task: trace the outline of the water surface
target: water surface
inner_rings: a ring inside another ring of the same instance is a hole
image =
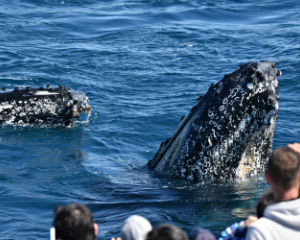
[[[55,206],[73,202],[86,204],[90,207],[100,228],[99,240],[118,235],[123,220],[130,215],[139,214],[148,218],[154,225],[164,222],[171,222],[187,230],[195,226],[205,227],[217,233],[231,223],[242,220],[250,213],[254,213],[254,207],[258,198],[267,188],[262,177],[230,184],[219,184],[183,183],[160,178],[147,168],[146,163],[153,157],[161,142],[170,136],[183,116],[187,113],[200,95],[205,93],[210,85],[220,80],[224,74],[234,71],[241,63],[264,59],[275,61],[284,74],[279,80],[280,107],[274,138],[274,147],[300,140],[299,27],[299,1],[193,1],[126,1],[120,0],[100,2],[94,0],[56,1],[18,0],[6,1],[0,0],[0,87],[12,88],[18,86],[65,85],[84,92],[89,96],[93,110],[88,124],[80,124],[73,128],[40,128],[0,127],[0,239],[47,239]]]

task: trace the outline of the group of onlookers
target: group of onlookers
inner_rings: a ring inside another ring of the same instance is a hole
[[[152,228],[150,222],[142,216],[134,215],[126,219],[121,230],[120,236],[111,240],[212,240],[216,239],[221,240],[237,239],[256,240],[265,239],[296,240],[300,240],[300,198],[299,194],[300,186],[300,143],[293,143],[284,148],[280,147],[274,150],[267,163],[265,175],[266,179],[270,186],[271,191],[263,195],[258,202],[256,209],[256,216],[249,216],[246,220],[239,223],[235,223],[224,230],[218,236],[214,236],[209,230],[198,228],[193,229],[187,234],[180,228],[172,224],[163,224]],[[86,206],[78,204],[71,204],[63,207],[58,207],[55,211],[55,217],[51,233],[51,240],[95,240],[98,233],[98,229],[97,224],[93,221],[93,217],[91,211]]]

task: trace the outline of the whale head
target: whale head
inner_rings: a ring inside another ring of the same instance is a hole
[[[84,112],[87,116],[90,111],[91,111],[91,107],[89,104],[89,99],[83,92],[79,91],[69,90],[71,94],[71,100],[69,100],[66,104],[66,106],[70,108],[71,106],[72,113],[72,117],[76,118],[80,117],[81,113]]]
[[[69,126],[80,117],[81,113],[84,112],[87,114],[92,110],[89,104],[89,99],[83,92],[74,90],[66,87],[48,88],[41,87],[39,88],[32,88],[28,87],[24,89],[15,88],[13,91],[7,91],[0,94],[0,123],[14,125],[19,125],[23,126],[28,124],[57,125]]]
[[[218,179],[229,179],[244,178],[264,171],[265,162],[271,151],[273,135],[278,109],[278,83],[277,76],[281,74],[280,70],[275,69],[275,62],[262,61],[260,62],[252,62],[241,65],[239,69],[230,74],[226,74],[217,84],[211,86],[206,94],[198,100],[196,104],[180,123],[172,137],[161,144],[160,149],[148,164],[152,168],[162,174],[191,180]]]

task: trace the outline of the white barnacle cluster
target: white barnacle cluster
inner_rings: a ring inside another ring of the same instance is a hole
[[[36,106],[40,109],[42,114],[46,114],[46,113],[50,115],[57,115],[58,104],[56,102],[49,98],[45,98],[38,101]]]
[[[236,173],[237,177],[241,179],[264,172],[265,164],[267,160],[268,155],[271,151],[272,142],[275,124],[276,119],[276,115],[270,115],[270,125],[262,125],[261,128],[256,130],[248,143],[246,148],[243,153],[238,168],[236,169]]]
[[[232,123],[233,125],[232,132],[225,136],[217,136],[219,141],[211,147],[211,157],[210,157],[213,162],[213,166],[212,171],[220,178],[223,171],[227,173],[222,177],[230,179],[235,177],[236,171],[233,166],[238,166],[239,158],[239,153],[243,148],[240,147],[248,144],[247,142],[251,136],[252,132],[256,130],[253,127],[251,131],[248,127],[252,118],[252,116],[248,114],[243,115],[236,119],[236,123]],[[231,166],[232,170],[229,172],[224,170],[228,167],[226,166]]]
[[[219,108],[219,111],[222,112],[225,110],[225,105],[221,105]]]
[[[2,102],[0,106],[0,121],[4,121],[13,122],[15,118],[15,116],[13,115],[7,114],[16,110],[14,110],[15,108],[15,101],[4,101],[6,102]]]
[[[219,113],[218,115],[217,111],[215,111],[212,109],[208,111],[208,119],[209,117],[208,125],[209,125],[213,128],[215,128],[219,130],[221,130],[222,126],[220,124],[218,120],[219,120]]]
[[[247,102],[248,101],[256,96],[257,94],[262,93],[268,88],[268,83],[266,81],[262,81],[258,83],[257,84],[256,80],[254,81],[249,83],[248,82],[246,86],[248,94],[246,98]]]
[[[54,100],[46,97],[44,98],[32,97],[28,97],[24,96],[27,98],[21,99],[17,99],[9,101],[2,102],[0,106],[0,120],[8,124],[13,124],[24,125],[28,123],[34,123],[32,122],[38,123],[42,122],[41,116],[53,116],[57,114],[57,105]]]
[[[242,91],[240,90],[244,91],[240,85],[237,85],[237,86],[229,90],[229,92],[228,96],[223,99],[222,102],[223,105],[220,106],[219,110],[222,111],[224,111],[228,106],[232,106],[235,102],[239,102],[240,101],[240,97],[237,95]],[[222,109],[221,106],[223,106]]]
[[[56,104],[49,98],[30,98],[27,100],[23,101],[19,101],[17,105],[19,117],[20,116],[23,114],[25,114],[28,116],[36,116],[45,114],[49,114],[48,115],[52,114],[54,115],[56,111]]]
[[[254,87],[253,91],[253,95],[255,95],[259,93],[261,93],[265,91],[267,86],[266,87],[266,82],[260,82],[260,83],[255,86],[257,87]]]
[[[11,103],[7,101],[3,102],[2,102],[0,106],[0,113],[4,111],[5,110],[12,109],[13,107],[13,103]]]
[[[276,77],[272,79],[271,78],[268,82],[267,80],[267,85],[273,92],[277,92],[278,82],[277,78]]]
[[[263,81],[258,82],[260,83],[253,84],[252,91],[253,92],[252,95],[256,95],[256,94],[264,92],[267,89],[271,92],[275,94],[276,94],[278,85],[278,81],[275,75],[274,74],[270,74],[266,71],[264,70],[265,66],[261,65],[259,65],[257,70],[263,77]]]
[[[251,136],[247,141],[247,146],[242,155],[241,160],[238,167],[236,171],[237,177],[242,179],[243,178],[248,177],[252,175],[255,175],[264,170],[264,165],[267,159],[268,154],[271,150],[274,129],[277,115],[273,110],[268,113],[266,113],[262,121],[264,123],[259,125],[258,120],[253,123],[249,129],[249,136]]]
[[[245,91],[241,86],[242,85],[237,85],[233,88],[230,88],[227,96],[223,98],[222,103],[219,107],[218,109],[219,115],[220,113],[223,117],[223,120],[225,117],[228,118],[230,112],[234,112],[236,108],[235,105],[237,103],[241,106],[243,98],[244,97],[242,93],[246,92]],[[223,126],[218,126],[219,131],[222,127]]]
[[[238,133],[244,132],[245,132],[246,125],[248,125],[250,118],[248,115],[247,117],[243,118],[240,122],[235,132],[236,133],[237,133],[239,134],[235,134],[239,136],[240,134]]]
[[[247,85],[247,89],[252,90],[254,88],[253,83],[248,83]]]

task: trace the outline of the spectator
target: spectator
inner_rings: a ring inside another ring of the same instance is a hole
[[[200,228],[194,228],[194,230],[193,228],[189,234],[189,240],[216,240],[215,236],[208,230]]]
[[[300,174],[300,155],[298,155],[296,150],[289,146],[289,148],[277,148],[271,155],[267,164],[266,177],[267,182],[270,184],[272,190],[275,203],[265,209],[263,216],[257,221],[252,224],[248,229],[246,237],[246,240],[271,239],[275,240],[278,239],[300,239],[300,201],[299,196]]]
[[[176,226],[171,224],[163,224],[159,226],[152,229],[152,231],[147,234],[146,240],[188,240],[188,238],[186,234],[183,230]]]
[[[133,215],[126,219],[122,228],[121,232],[121,236],[122,240],[144,240],[146,239],[146,235],[152,230],[152,227],[149,221],[145,218],[141,216],[135,215]]]
[[[235,223],[228,227],[223,231],[220,234],[217,238],[219,240],[242,240],[246,238],[246,234],[249,226],[254,222],[258,220],[258,218],[262,217],[264,212],[265,208],[273,203],[274,203],[274,199],[273,194],[272,192],[265,193],[267,194],[262,195],[256,207],[256,213],[257,217],[253,216],[249,216],[246,221],[242,221],[239,223]]]
[[[78,204],[69,204],[69,205],[57,207],[55,211],[55,217],[53,225],[54,225],[56,234],[56,240],[95,240],[98,233],[98,227],[96,223],[94,223],[92,214],[90,210],[86,206]]]

